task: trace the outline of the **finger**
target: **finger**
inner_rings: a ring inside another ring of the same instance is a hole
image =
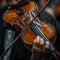
[[[48,52],[49,50],[50,45],[48,41],[46,41],[45,45],[45,49],[44,50]]]
[[[36,37],[34,40],[34,43],[36,43]]]
[[[39,43],[39,36],[38,36],[34,39],[34,43]]]
[[[36,47],[41,48],[41,50],[44,46],[44,41],[41,37],[37,36],[37,37],[34,41],[35,48]]]
[[[39,43],[40,42],[39,38],[41,37],[37,36],[36,41],[36,43]]]
[[[39,42],[40,38],[41,37],[37,36],[34,41],[33,48],[31,49],[38,51],[40,50],[40,42],[39,44],[40,40]]]
[[[45,46],[45,48],[49,48],[50,45],[48,41],[46,41]]]
[[[34,41],[34,46],[39,47],[39,36],[37,36]]]
[[[33,53],[38,50],[37,45],[37,38],[35,38],[34,41],[32,49]]]
[[[34,40],[33,46],[37,45],[36,44],[36,37]]]
[[[43,38],[38,39],[40,40],[40,45],[44,46],[44,42]]]
[[[43,46],[43,40],[42,42],[43,39],[38,36],[37,35],[36,43],[38,43],[36,45],[39,49],[41,46],[42,44]]]

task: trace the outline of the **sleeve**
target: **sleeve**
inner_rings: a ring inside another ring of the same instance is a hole
[[[2,15],[2,8],[0,8],[0,56],[3,50],[3,45],[4,33],[4,23],[2,17],[3,13]]]
[[[4,39],[3,38],[4,27],[4,23],[3,18],[2,8],[0,8],[0,40]]]

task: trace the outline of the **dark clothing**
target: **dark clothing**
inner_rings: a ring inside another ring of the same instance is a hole
[[[30,59],[31,51],[28,51],[24,46],[23,42],[21,38],[19,38],[17,42],[16,42],[12,48],[11,55],[10,56],[10,60],[29,60]],[[4,49],[4,35],[5,29],[4,25],[3,14],[8,8],[8,6],[4,7],[1,8],[0,6],[0,55],[3,53]],[[19,33],[18,32],[15,34],[15,39],[16,37]]]

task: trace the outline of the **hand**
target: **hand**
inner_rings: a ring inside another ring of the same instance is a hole
[[[44,56],[49,50],[49,46],[50,46],[48,41],[44,42],[44,41],[41,37],[37,36],[34,41],[34,43],[32,49],[32,55],[38,58],[40,58],[44,57]]]

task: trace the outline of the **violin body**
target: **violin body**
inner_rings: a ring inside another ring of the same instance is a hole
[[[25,23],[24,24],[28,23],[26,22],[30,23],[30,15],[29,14],[30,10],[37,10],[38,9],[36,3],[32,1],[30,2],[25,5],[20,7],[20,8],[24,10],[24,14],[22,14],[20,15],[18,10],[14,8],[14,9],[7,10],[4,14],[3,17],[4,21],[14,27],[17,31],[21,32],[25,27],[23,27],[23,24],[22,26],[21,21]],[[55,40],[55,29],[53,25],[46,22],[43,22],[44,24],[43,25],[39,25],[39,27],[43,32],[48,39],[50,39],[51,42],[54,42]],[[28,28],[27,30],[22,36],[23,41],[26,47],[26,48],[31,49],[32,46],[35,38],[36,38],[36,34],[33,32],[31,28]],[[8,27],[9,27],[9,26],[8,25]],[[53,39],[53,40],[52,41],[52,39]],[[42,22],[41,22],[41,23],[42,23]]]
[[[37,10],[38,9],[36,3],[32,1],[30,2],[29,2],[23,6],[23,5],[19,8],[21,9],[25,12],[23,14],[19,14],[20,10],[19,12],[16,8],[10,9],[6,11],[5,12],[3,15],[3,19],[5,22],[7,27],[13,27],[15,29],[16,26],[16,29],[20,30],[19,26],[20,27],[21,27],[19,23],[15,21],[17,20],[16,19],[20,20],[24,20],[25,16],[23,15],[27,15],[25,14],[30,13],[28,12],[32,9],[33,10]]]

